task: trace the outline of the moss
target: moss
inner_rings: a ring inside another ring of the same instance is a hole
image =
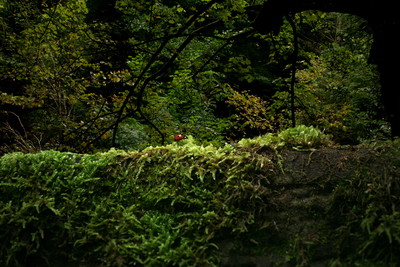
[[[201,266],[218,264],[218,251],[213,241],[223,233],[242,232],[267,205],[268,190],[262,186],[268,183],[269,168],[273,171],[273,165],[270,159],[244,151],[236,151],[230,144],[220,148],[212,146],[198,146],[190,139],[185,143],[177,143],[161,147],[149,147],[142,151],[127,152],[114,150],[93,155],[80,155],[50,151],[33,154],[14,153],[3,156],[0,161],[2,215],[1,219],[2,239],[1,265],[23,265],[32,257],[41,262],[54,262],[61,254],[70,261],[88,264],[125,265],[140,263],[147,265],[180,265]]]
[[[141,151],[121,151],[115,150],[89,155],[45,151],[35,154],[12,153],[0,158],[0,265],[5,266],[25,266],[28,262],[37,266],[56,265],[62,261],[70,265],[128,266],[133,265],[158,266],[210,266],[229,265],[236,257],[240,262],[274,264],[287,262],[299,265],[319,261],[349,264],[386,262],[390,264],[398,259],[399,239],[399,195],[398,173],[400,155],[398,142],[366,145],[359,148],[339,150],[321,148],[304,151],[288,151],[279,146],[266,147],[268,138],[276,141],[278,137],[268,136],[249,141],[249,146],[241,142],[237,148],[230,145],[219,147],[198,145],[193,138],[165,146],[147,148]]]
[[[325,135],[323,132],[318,129],[311,126],[299,125],[299,126],[292,128],[287,129],[276,135],[269,133],[268,134],[251,139],[242,139],[237,143],[242,147],[267,147],[273,150],[281,150],[285,148],[307,149],[312,148],[318,148],[324,146],[328,146],[333,144],[329,135]]]

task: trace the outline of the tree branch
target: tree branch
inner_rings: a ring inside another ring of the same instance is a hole
[[[292,55],[291,76],[290,88],[291,104],[290,102],[291,108],[291,119],[292,127],[296,127],[295,112],[295,102],[294,104],[295,98],[295,88],[296,76],[295,78],[296,70],[296,66],[298,55],[298,50],[299,52],[298,45],[298,38],[297,33],[296,26],[294,21],[290,15],[287,15],[286,17],[292,29],[293,33],[293,37],[294,49]]]
[[[162,42],[156,51],[152,56],[136,80],[133,86],[125,98],[119,110],[114,126],[112,143],[115,147],[116,135],[119,125],[123,120],[127,116],[123,116],[124,111],[130,99],[133,95],[140,82],[144,77],[168,43],[172,39],[183,34],[196,20],[199,16],[209,9],[213,4],[218,2],[221,0],[213,0],[208,3],[205,7],[197,12],[192,16],[188,20],[177,32],[177,33],[169,36]],[[190,34],[170,59],[169,61],[165,63],[163,67],[157,72],[144,80],[140,87],[138,94],[137,105],[137,110],[146,121],[149,121],[144,115],[141,109],[142,102],[145,89],[148,83],[152,80],[160,75],[177,57],[190,42],[195,36]],[[163,144],[165,138],[161,131],[153,124],[152,125],[156,131],[161,134]],[[129,82],[132,78],[124,82]]]

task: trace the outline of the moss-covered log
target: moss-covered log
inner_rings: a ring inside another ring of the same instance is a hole
[[[197,145],[190,139],[185,143],[181,142],[161,147],[151,147],[139,152],[112,151],[90,155],[45,151],[35,154],[16,153],[4,155],[0,160],[0,266],[7,266],[158,266],[255,266],[333,264],[378,264],[393,265],[400,262],[400,175],[398,169],[400,165],[400,142],[392,142],[352,148],[322,148],[297,151],[276,143],[272,146],[244,141],[236,147],[229,145],[221,148]]]

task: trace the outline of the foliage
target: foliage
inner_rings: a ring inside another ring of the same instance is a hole
[[[335,141],[346,143],[356,143],[362,140],[368,139],[379,136],[379,132],[373,132],[367,129],[378,129],[377,125],[383,125],[379,117],[382,112],[379,100],[379,87],[377,84],[378,78],[373,70],[363,62],[358,63],[359,69],[356,71],[351,71],[345,74],[339,69],[332,70],[330,66],[325,65],[323,59],[313,59],[311,62],[313,68],[303,70],[298,72],[298,77],[301,82],[298,87],[297,96],[305,108],[297,113],[298,118],[301,122],[312,123],[322,128],[327,132],[335,136]],[[384,132],[380,134],[384,136]]]
[[[149,147],[140,152],[136,151],[129,152],[114,150],[90,155],[45,151],[35,154],[10,153],[0,158],[0,233],[1,239],[0,260],[1,266],[25,266],[29,263],[37,266],[72,265],[128,266],[133,265],[219,266],[221,262],[220,240],[244,240],[254,244],[266,254],[273,245],[268,243],[257,243],[261,235],[270,236],[271,240],[282,233],[274,231],[276,216],[268,217],[277,211],[276,197],[282,198],[279,178],[279,157],[274,153],[260,153],[260,149],[251,151],[246,146],[236,148],[230,145],[222,147],[197,145],[193,137],[186,140],[161,147]],[[386,265],[398,262],[399,236],[399,187],[397,170],[400,164],[399,142],[369,145],[364,148],[380,156],[387,164],[382,174],[364,165],[356,168],[354,177],[336,181],[329,210],[315,210],[313,216],[322,216],[329,219],[320,242],[328,242],[337,253],[336,264],[373,266],[379,264]],[[299,264],[313,261],[312,251],[318,245],[297,234],[288,244],[280,245],[281,253],[286,255],[286,260],[295,261]],[[299,130],[291,129],[280,136],[266,135],[276,144]],[[299,127],[302,131],[313,133],[316,129]],[[266,139],[258,139],[259,149]],[[292,249],[291,255],[281,250]]]
[[[35,154],[14,153],[3,156],[0,160],[1,215],[0,219],[2,243],[0,261],[2,266],[23,266],[27,263],[39,265],[50,265],[61,263],[113,266],[122,266],[140,264],[151,266],[169,265],[194,266],[217,265],[219,261],[219,252],[215,242],[226,233],[237,235],[245,231],[268,206],[269,189],[263,186],[268,183],[268,173],[274,174],[270,159],[243,151],[237,151],[230,145],[220,148],[194,145],[194,139],[190,138],[184,143],[176,143],[162,147],[149,147],[141,152],[127,152],[112,150],[105,153],[90,155],[82,155],[52,151],[45,151]]]
[[[146,1],[65,0],[56,2],[47,0],[34,2],[3,0],[0,9],[2,30],[0,60],[0,109],[1,113],[0,130],[1,153],[12,151],[34,152],[47,149],[81,152],[94,152],[116,147],[127,149],[142,149],[146,146],[169,143],[173,134],[180,132],[195,136],[205,144],[223,145],[226,140],[238,140],[284,129],[290,125],[288,85],[293,62],[293,30],[286,21],[277,36],[257,34],[252,27],[252,18],[262,1],[219,1],[187,0],[176,3],[164,0]],[[298,124],[313,125],[332,135],[334,140],[341,143],[357,143],[370,138],[380,139],[386,136],[387,126],[379,96],[379,85],[376,71],[367,61],[372,38],[363,20],[348,15],[310,11],[293,15],[300,41],[297,61],[296,106],[296,117]]]
[[[300,125],[293,128],[286,129],[279,134],[279,138],[288,145],[301,147],[305,148],[327,146],[330,142],[330,138],[321,131],[313,127],[312,126],[308,127],[304,125]]]
[[[87,107],[86,111],[93,109],[93,104],[98,101],[98,97],[86,90],[90,84],[88,77],[84,75],[99,66],[90,62],[91,58],[86,55],[91,47],[86,45],[93,44],[90,30],[85,22],[85,18],[88,11],[84,1],[64,1],[55,6],[45,3],[39,7],[32,3],[25,6],[21,3],[8,1],[3,10],[4,23],[8,33],[4,35],[3,44],[7,50],[3,50],[2,62],[4,66],[1,70],[3,78],[0,103],[5,110],[10,109],[15,115],[18,109],[19,119],[26,131],[26,142],[39,140],[35,144],[35,149],[44,149],[48,143],[51,147],[62,148],[70,143],[72,138],[76,145],[82,145],[82,141],[76,133],[66,136],[66,132],[79,128],[83,121],[87,120],[90,113],[79,112]],[[84,129],[87,134],[96,131],[96,127]],[[19,127],[15,130],[7,133],[18,135]],[[20,112],[21,108],[30,112]],[[16,128],[9,124],[11,129]]]
[[[293,128],[289,128],[279,133],[278,135],[268,134],[251,139],[243,139],[238,142],[238,145],[245,147],[267,147],[271,148],[275,150],[289,147],[300,148],[318,148],[318,147],[331,145],[332,143],[329,136],[324,134],[322,131],[311,126],[300,125]]]
[[[145,127],[136,120],[132,118],[129,118],[122,123],[117,135],[117,142],[122,150],[140,150],[146,148],[149,144],[148,136],[146,136],[146,132]]]
[[[307,149],[330,145],[331,141],[354,144],[365,140],[386,138],[388,131],[379,94],[380,87],[376,68],[367,61],[372,37],[363,19],[343,14],[310,11],[292,15],[301,42],[297,60],[293,58],[293,31],[286,21],[277,36],[257,34],[252,28],[252,10],[256,10],[262,1],[234,0],[135,1],[123,0],[98,0],[24,1],[0,0],[0,7],[0,78],[0,155],[12,151],[35,152],[52,149],[74,152],[99,152],[115,147],[133,152],[115,151],[86,155],[48,151],[25,155],[21,153],[8,154],[0,159],[0,235],[3,240],[0,251],[0,265],[56,265],[68,263],[82,265],[176,265],[191,266],[218,265],[220,260],[216,242],[224,235],[239,236],[251,228],[264,227],[256,220],[274,204],[269,202],[277,167],[273,160],[284,148]],[[366,168],[337,187],[332,202],[332,220],[337,226],[338,249],[343,256],[337,261],[352,264],[391,262],[398,260],[399,231],[398,184],[393,177],[398,166],[396,150],[388,149],[387,158],[394,166],[374,178]],[[296,67],[296,120],[300,126],[288,130],[290,114],[289,76],[294,63]],[[295,236],[294,250],[306,252],[310,246]],[[190,138],[172,145],[172,136],[180,131]],[[226,145],[227,140],[240,140],[237,145]],[[274,149],[273,155],[261,154]],[[169,145],[153,148],[160,143]],[[253,139],[241,138],[262,135]]]
[[[230,94],[227,98],[226,103],[230,106],[234,108],[234,113],[231,120],[233,124],[231,128],[231,132],[239,132],[239,136],[243,136],[247,133],[254,133],[254,132],[258,135],[262,134],[266,132],[273,132],[277,130],[274,124],[274,118],[268,108],[268,104],[263,100],[259,97],[252,95],[247,91],[241,92],[236,91],[229,87]]]
[[[378,73],[368,62],[368,56],[372,40],[371,34],[366,26],[366,22],[360,18],[344,14],[330,13],[324,17],[325,23],[318,26],[317,20],[313,21],[313,26],[321,29],[317,36],[321,35],[317,40],[321,43],[316,51],[317,46],[313,47],[313,51],[308,52],[309,63],[297,72],[298,83],[296,95],[300,107],[296,114],[299,123],[312,124],[321,128],[334,137],[335,141],[342,143],[358,143],[363,140],[385,136],[385,132],[379,131],[379,125],[384,125],[382,118],[382,105],[380,101],[380,89]],[[358,31],[359,27],[366,31]],[[314,30],[314,35],[318,34]]]
[[[398,140],[390,144],[386,143],[369,145],[368,148],[374,150],[382,156],[386,166],[379,166],[379,170],[371,170],[369,166],[364,165],[354,176],[344,180],[336,188],[333,194],[331,211],[337,213],[331,217],[332,227],[337,227],[335,237],[337,241],[337,246],[341,256],[338,262],[346,263],[350,265],[377,266],[396,266],[400,260],[399,256],[400,242],[400,223],[399,219],[400,205],[399,193],[400,186],[398,178],[399,158],[399,144]]]

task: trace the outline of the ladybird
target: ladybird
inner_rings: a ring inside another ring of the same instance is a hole
[[[183,139],[184,139],[188,138],[184,135],[182,134],[178,134],[174,136],[174,141],[179,141]]]

